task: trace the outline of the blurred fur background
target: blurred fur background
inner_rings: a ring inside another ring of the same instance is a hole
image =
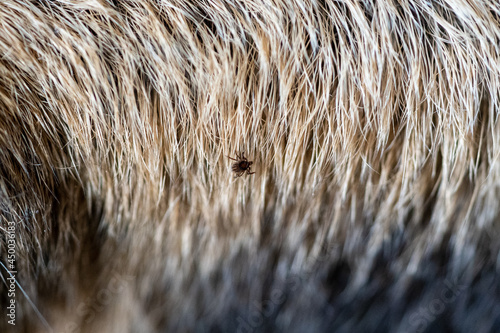
[[[16,221],[16,278],[30,300],[17,288],[16,327],[7,324],[7,272],[0,266],[1,332],[437,332],[492,332],[500,330],[500,162],[500,5],[497,0],[375,1],[266,0],[142,1],[6,1],[0,4],[0,259],[7,264],[7,222]],[[234,179],[227,156],[233,156],[244,150],[257,174]]]

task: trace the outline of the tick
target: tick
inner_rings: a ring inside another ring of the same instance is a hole
[[[240,155],[236,155],[236,159],[229,156],[226,156],[232,160],[236,161],[237,162],[232,164],[232,170],[235,174],[235,178],[236,178],[240,177],[246,173],[248,175],[254,174],[256,172],[251,172],[251,167],[253,163],[253,161],[248,161],[246,157],[244,156],[244,152],[241,152]]]

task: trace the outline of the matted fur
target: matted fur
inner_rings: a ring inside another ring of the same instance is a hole
[[[429,331],[444,330],[484,332],[499,330],[500,201],[500,6],[498,1],[439,0],[435,1],[238,1],[91,1],[1,1],[0,6],[0,257],[6,262],[7,221],[16,221],[17,279],[33,304],[17,289],[16,327],[9,325],[4,315],[0,321],[0,331],[54,332],[212,332]],[[244,150],[257,174],[234,180],[227,157]],[[6,284],[0,285],[1,313],[9,303]]]

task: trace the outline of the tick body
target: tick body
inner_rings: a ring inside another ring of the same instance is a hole
[[[236,161],[237,162],[232,164],[232,170],[235,174],[235,178],[241,177],[241,176],[245,174],[250,175],[255,173],[256,172],[251,172],[251,167],[253,163],[253,161],[248,161],[243,152],[242,152],[238,155],[236,155],[236,159],[229,156],[226,156],[232,160]]]

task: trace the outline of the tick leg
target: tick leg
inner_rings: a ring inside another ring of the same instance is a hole
[[[237,161],[239,160],[229,157],[231,156],[226,155],[226,157],[230,158],[232,160]]]

